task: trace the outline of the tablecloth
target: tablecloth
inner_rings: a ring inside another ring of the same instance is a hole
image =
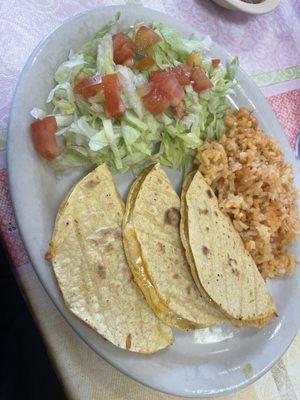
[[[95,354],[76,334],[58,312],[38,280],[19,236],[8,192],[5,147],[6,130],[12,97],[18,76],[29,54],[41,39],[65,19],[79,12],[96,7],[113,4],[125,4],[123,0],[116,1],[104,0],[0,0],[0,9],[0,137],[0,234],[7,248],[18,279],[45,340],[49,354],[67,395],[71,400],[105,400],[170,399],[174,397],[158,393],[135,382],[123,375]],[[282,0],[278,8],[270,14],[261,16],[253,16],[223,9],[208,0],[135,0],[127,3],[141,4],[163,12],[185,21],[223,46],[232,54],[238,55],[242,68],[251,75],[268,99],[285,131],[291,146],[295,148],[296,138],[300,128],[300,0]],[[264,400],[295,399],[300,398],[300,334],[298,334],[288,351],[272,370],[254,384],[235,394],[231,395],[226,399]]]

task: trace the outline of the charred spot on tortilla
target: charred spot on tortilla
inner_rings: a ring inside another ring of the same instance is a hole
[[[114,248],[113,244],[111,243],[109,243],[104,246],[104,250],[107,252],[111,252]]]
[[[215,216],[219,216],[218,215],[217,211],[214,211]]]
[[[98,267],[98,274],[101,279],[105,279],[106,277],[106,270],[104,266],[105,265],[99,264]]]
[[[209,248],[205,246],[202,246],[202,251],[205,256],[207,256],[210,252]]]
[[[164,220],[166,224],[176,227],[179,226],[180,220],[180,211],[176,207],[172,207],[165,211],[165,216]]]
[[[237,265],[237,260],[233,258],[230,258],[228,254],[228,264],[229,266],[233,266],[234,264]]]
[[[187,293],[190,295],[191,294],[192,286],[193,285],[188,285],[187,288]]]
[[[206,231],[209,231],[209,227],[207,225],[205,228]]]
[[[213,197],[213,193],[212,193],[211,189],[207,189],[206,194],[207,192],[208,197],[211,198]]]
[[[125,345],[127,350],[129,350],[131,347],[131,335],[130,332],[127,336],[126,340],[126,344]]]
[[[202,214],[207,215],[209,211],[208,210],[207,208],[201,209],[200,207],[199,209],[199,213]]]
[[[90,189],[94,188],[96,186],[100,183],[100,181],[95,179],[90,179],[92,180],[88,180],[85,184],[85,186],[84,184],[85,188]]]
[[[232,268],[231,270],[233,274],[234,275],[238,277],[240,276],[240,271],[236,268]]]
[[[181,276],[177,273],[173,275],[174,280],[175,279],[179,279],[180,277]]]
[[[164,245],[160,242],[157,243],[157,248],[159,252],[165,253],[165,245]]]

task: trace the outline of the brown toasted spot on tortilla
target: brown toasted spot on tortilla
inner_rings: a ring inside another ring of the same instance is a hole
[[[158,251],[164,253],[165,253],[165,245],[164,245],[160,242],[158,242],[157,245]]]
[[[112,243],[109,243],[105,245],[104,250],[108,252],[112,251],[114,247]]]
[[[53,256],[52,253],[51,248],[49,248],[47,252],[46,251],[44,258],[45,256],[45,258],[48,262],[52,261]]]
[[[239,277],[240,275],[240,271],[236,268],[232,268],[232,272],[235,276]]]
[[[233,258],[230,258],[228,255],[228,262],[229,266],[233,266],[234,264],[237,265],[237,260]]]
[[[217,217],[218,215],[217,211],[214,211],[214,213]]]
[[[205,228],[206,231],[209,231],[209,227],[207,225]]]
[[[177,227],[179,225],[180,219],[180,212],[177,208],[173,207],[171,207],[165,212],[165,216],[164,220],[166,224]]]
[[[203,209],[199,208],[199,213],[202,214],[206,214],[204,215],[208,214],[209,210],[208,212],[208,209],[204,208],[206,209]]]
[[[180,275],[177,273],[173,275],[174,279],[179,279]]]
[[[66,224],[67,227],[69,225],[69,221],[67,221]]]
[[[192,286],[191,284],[187,286],[187,293],[190,295],[191,294]]]
[[[131,347],[131,335],[130,332],[127,336],[126,341],[126,348],[128,351]]]
[[[91,189],[98,185],[100,183],[99,180],[90,180],[86,182],[84,186],[88,189]]]
[[[161,185],[162,181],[159,177],[157,180]]]
[[[99,275],[101,279],[105,279],[106,277],[106,271],[104,265],[100,264],[98,266],[98,275]]]
[[[209,189],[208,188],[206,192],[209,198],[212,198],[213,196],[212,191]]]
[[[105,250],[109,251],[112,250],[112,241],[121,237],[121,230],[117,227],[106,227],[101,229],[96,232],[94,237],[89,238],[89,240],[93,241],[93,242],[98,244],[104,246]]]
[[[104,237],[111,235],[116,238],[119,238],[121,236],[121,232],[119,228],[115,227],[109,227],[101,229],[101,233],[102,233]]]
[[[202,246],[202,251],[204,255],[208,255],[210,252],[209,248],[205,246]]]
[[[76,219],[74,219],[74,221],[77,225],[78,224],[78,220]]]

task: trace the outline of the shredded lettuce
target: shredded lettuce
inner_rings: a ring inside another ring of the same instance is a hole
[[[179,33],[171,29],[163,27],[160,31],[161,34],[164,39],[170,46],[172,50],[179,54],[179,56],[184,57],[193,52],[200,52],[203,48],[202,43],[196,40],[191,40],[183,38]]]
[[[84,57],[82,54],[76,54],[68,58],[70,59],[66,61],[59,66],[54,75],[54,78],[57,83],[72,82],[77,74],[80,72],[84,65],[85,64]]]
[[[55,116],[58,127],[56,135],[62,154],[50,163],[53,168],[60,171],[68,168],[89,166],[107,162],[113,171],[120,172],[132,171],[136,173],[151,163],[159,161],[164,165],[174,168],[187,169],[198,148],[204,141],[219,140],[225,131],[223,119],[229,105],[228,96],[234,94],[235,78],[238,62],[236,58],[227,66],[220,64],[217,68],[212,67],[211,58],[208,52],[211,46],[211,39],[205,38],[200,40],[181,37],[179,33],[158,23],[153,23],[152,29],[162,38],[149,52],[157,64],[149,70],[139,71],[114,63],[112,35],[119,30],[117,24],[120,16],[118,13],[115,19],[103,27],[92,40],[82,46],[76,51],[71,50],[68,59],[59,66],[54,75],[56,86],[50,91],[47,101],[52,107],[50,114]],[[195,56],[197,65],[203,68],[213,84],[212,88],[197,94],[190,85],[185,86],[185,116],[179,120],[171,109],[162,114],[154,116],[145,109],[139,93],[139,88],[148,82],[151,70],[163,69],[181,64],[186,61],[186,57],[193,52]],[[121,97],[127,110],[120,119],[108,119],[105,113],[104,95],[102,91],[87,100],[73,93],[74,81],[79,72],[88,75],[118,73],[120,83],[122,87]],[[42,119],[47,115],[46,111],[35,107],[30,113],[35,119]],[[129,28],[128,34],[133,39],[137,29],[141,23]]]
[[[115,70],[115,64],[113,60],[113,48],[112,35],[108,33],[103,36],[103,37],[101,41],[98,46],[97,53],[97,73],[101,75],[112,74]]]

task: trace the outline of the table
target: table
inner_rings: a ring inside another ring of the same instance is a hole
[[[71,400],[108,400],[169,399],[174,398],[146,388],[124,376],[95,354],[73,331],[58,312],[40,283],[29,261],[18,232],[8,192],[5,147],[6,130],[10,105],[18,76],[29,54],[41,39],[65,19],[77,13],[94,7],[112,4],[125,4],[123,0],[114,1],[106,0],[53,0],[46,2],[42,0],[11,0],[0,3],[0,35],[1,39],[0,54],[0,85],[1,89],[0,104],[0,234],[7,248],[17,276],[46,343],[49,354],[67,395]],[[141,4],[167,13],[187,22],[203,33],[211,36],[213,40],[224,46],[231,53],[239,56],[241,67],[249,73],[260,87],[269,101],[285,131],[292,148],[295,148],[296,137],[300,129],[300,2],[296,0],[282,0],[278,8],[272,14],[256,17],[223,9],[217,6],[209,0],[135,0],[126,3]],[[298,334],[288,351],[272,370],[253,385],[225,399],[266,400],[289,399],[294,400],[300,397],[300,334]]]

